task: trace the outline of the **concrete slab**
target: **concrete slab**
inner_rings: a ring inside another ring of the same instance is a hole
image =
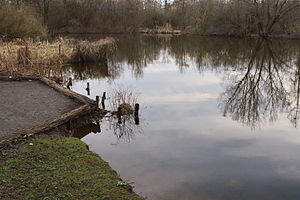
[[[39,80],[26,80],[12,81],[0,80],[0,141],[13,136],[27,129],[40,126],[56,119],[67,113],[84,105],[83,103],[67,96],[51,87],[50,87]]]

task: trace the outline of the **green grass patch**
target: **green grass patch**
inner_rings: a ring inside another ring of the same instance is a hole
[[[36,199],[41,200],[56,200],[60,199],[67,200],[71,199],[98,200],[138,200],[142,199],[132,192],[131,186],[120,179],[115,171],[104,161],[96,154],[88,150],[85,144],[78,139],[74,138],[56,137],[42,136],[38,136],[27,140],[19,151],[6,155],[0,156],[0,199],[28,200],[32,200]]]

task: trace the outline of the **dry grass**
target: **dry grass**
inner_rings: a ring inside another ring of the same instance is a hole
[[[131,89],[130,88],[118,87],[118,88],[113,90],[112,92],[109,100],[110,108],[113,111],[118,111],[118,109],[121,105],[121,107],[126,107],[131,106],[132,110],[133,109],[136,103],[138,98],[135,92]]]
[[[152,29],[143,29],[139,30],[140,33],[153,34],[181,34],[182,32],[181,30],[177,30],[173,29],[173,27],[168,23],[164,24],[166,25],[160,26],[156,26],[156,28]]]
[[[54,73],[59,73],[63,66],[67,61],[72,53],[72,49],[66,45],[64,41],[56,41],[50,44],[46,42],[40,42],[36,43],[31,41],[23,41],[17,40],[12,42],[4,43],[0,46],[0,70],[4,71],[11,75],[38,75],[50,77],[55,75]],[[59,56],[59,48],[60,44],[64,48],[63,53]]]
[[[171,25],[167,23],[168,24],[166,24],[163,26],[161,26],[157,27],[157,32],[160,33],[165,33],[166,34],[174,32],[173,31],[173,29]]]
[[[115,43],[113,38],[106,38],[105,40],[91,41],[80,41],[76,46],[72,57],[71,62],[76,63],[88,63],[92,62],[105,61],[105,59],[113,53],[115,49],[116,48]]]
[[[69,40],[60,39],[50,43],[46,42],[35,42],[28,40],[27,41],[21,40],[17,40],[10,42],[5,42],[0,43],[0,71],[5,72],[10,75],[33,75],[49,77],[61,77],[64,66],[69,63],[74,62],[74,58],[78,55],[78,49],[80,49],[81,54],[86,57],[91,58],[94,56],[100,57],[100,55],[106,56],[107,53],[103,53],[108,49],[108,46],[114,46],[114,39],[109,38],[94,42],[85,42],[87,41],[80,42],[76,45],[72,44]],[[84,62],[91,61],[97,61],[100,59],[85,59]],[[111,47],[110,51],[112,51],[113,47]],[[79,45],[81,48],[78,48]]]

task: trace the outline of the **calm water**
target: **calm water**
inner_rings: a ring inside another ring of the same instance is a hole
[[[138,93],[141,107],[140,125],[136,126],[132,120],[127,120],[123,125],[118,125],[116,120],[103,120],[101,124],[101,133],[92,133],[81,138],[118,172],[122,178],[135,186],[135,191],[151,200],[254,200],[274,200],[281,199],[300,200],[300,132],[297,126],[299,122],[300,64],[300,41],[287,40],[261,41],[246,39],[203,38],[194,36],[161,37],[139,36],[118,36],[118,52],[105,64],[70,68],[70,73],[76,80],[72,89],[86,95],[85,86],[88,81],[91,86],[91,99],[105,91],[109,97],[112,90],[118,87],[129,87]]]

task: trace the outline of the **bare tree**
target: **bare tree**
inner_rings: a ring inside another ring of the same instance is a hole
[[[287,98],[288,94],[287,90],[284,86],[283,75],[281,68],[284,64],[279,58],[281,57],[274,54],[271,44],[267,40],[258,41],[258,42],[249,61],[245,72],[243,72],[241,77],[236,83],[229,87],[227,89],[223,95],[225,99],[221,105],[224,115],[230,114],[234,120],[236,120],[255,128],[258,123],[267,117],[271,121],[276,120],[278,112],[279,111],[287,107]]]
[[[30,5],[36,9],[40,14],[42,17],[44,25],[48,23],[49,15],[50,4],[51,0],[24,0],[22,1]]]
[[[263,37],[267,37],[274,32],[274,27],[286,16],[286,15],[300,7],[300,3],[299,0],[240,0],[247,4],[251,14],[255,19],[259,36]]]

